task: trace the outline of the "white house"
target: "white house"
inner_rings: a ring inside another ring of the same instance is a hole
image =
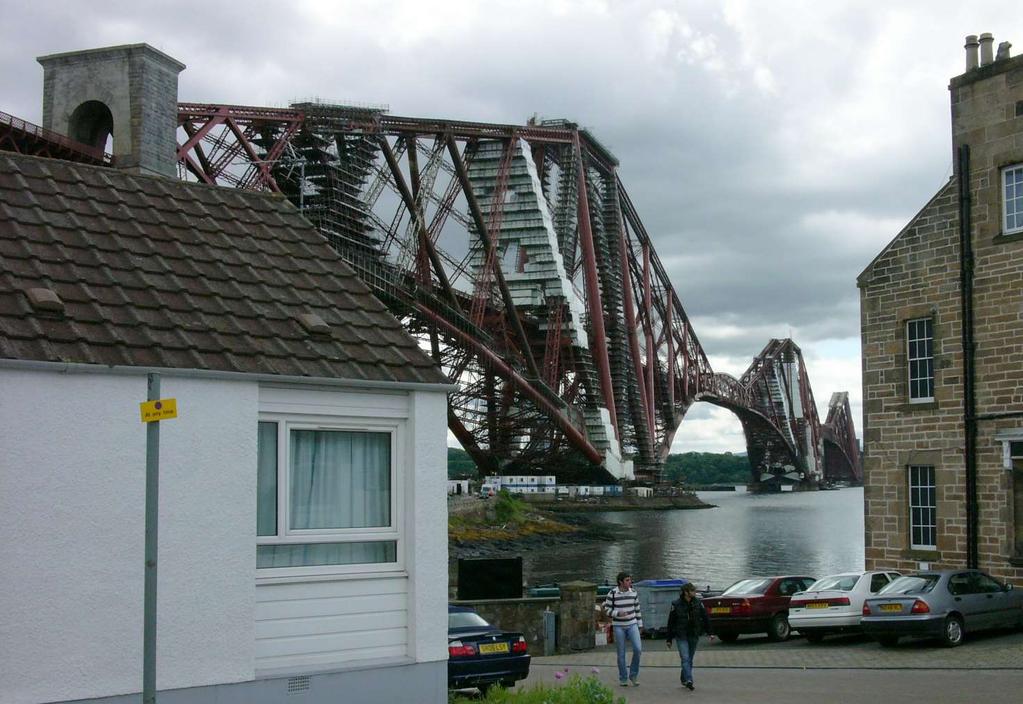
[[[177,399],[178,418],[161,422],[157,680],[161,702],[446,702],[446,524],[446,381],[440,371],[298,211],[282,198],[188,183],[157,175],[162,167],[123,142],[140,123],[121,121],[119,101],[146,108],[176,102],[131,99],[140,82],[175,79],[181,65],[144,44],[44,59],[48,90],[81,83],[59,73],[96,59],[134,79],[121,93],[102,82],[64,103],[48,96],[49,123],[98,112],[75,110],[90,100],[106,107],[127,170],[0,152],[0,459],[0,703],[139,701],[142,673],[146,431],[139,414],[150,371],[162,377],[162,396]]]

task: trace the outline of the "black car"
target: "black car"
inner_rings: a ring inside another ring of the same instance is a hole
[[[521,633],[505,631],[489,623],[470,607],[448,605],[448,620],[448,687],[452,689],[475,687],[483,693],[496,682],[508,688],[528,676],[530,660],[525,639]]]

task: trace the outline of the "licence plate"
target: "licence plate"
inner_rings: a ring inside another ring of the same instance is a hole
[[[828,608],[829,604],[826,602],[810,602],[805,604],[805,608],[810,609],[817,609]]]
[[[726,614],[730,613],[731,609],[730,607],[711,607],[711,614]]]
[[[900,604],[893,603],[891,604],[881,604],[879,608],[883,612],[901,612],[902,608]]]
[[[509,645],[504,642],[499,643],[488,643],[479,645],[479,652],[482,654],[487,654],[506,653],[510,652]]]

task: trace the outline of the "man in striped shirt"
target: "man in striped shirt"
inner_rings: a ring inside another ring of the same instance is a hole
[[[642,650],[640,632],[643,625],[638,593],[633,589],[631,575],[623,571],[616,576],[617,587],[611,589],[606,596],[603,607],[612,619],[614,641],[616,645],[620,686],[627,686],[630,681],[633,686],[638,686],[638,677]],[[626,667],[626,640],[632,643],[632,658],[628,671]]]

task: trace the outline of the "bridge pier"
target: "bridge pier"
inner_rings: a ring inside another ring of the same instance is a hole
[[[746,488],[748,493],[762,494],[771,493],[813,491],[819,490],[819,483],[814,480],[784,481],[773,481],[769,480],[749,483]]]

